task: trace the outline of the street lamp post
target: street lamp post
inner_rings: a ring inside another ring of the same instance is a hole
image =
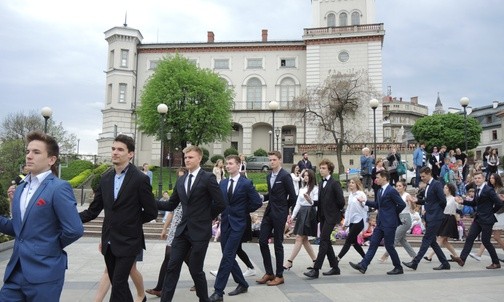
[[[48,127],[48,119],[51,118],[53,112],[51,108],[49,107],[44,107],[41,109],[41,113],[45,120],[44,132],[47,133]]]
[[[272,144],[272,139],[273,141],[272,134],[273,133],[270,129],[268,132],[269,136],[269,149],[271,152],[273,147]]]
[[[164,123],[164,117],[167,113],[168,112],[168,108],[166,104],[162,103],[157,106],[157,111],[160,115],[160,168],[159,172],[158,191],[158,199],[161,199],[162,195],[163,179],[162,179],[163,157],[163,151]]]
[[[171,190],[172,188],[171,168],[172,157],[171,156],[171,144],[172,134],[170,130],[167,134],[168,144],[169,149],[168,152],[168,162],[169,180],[168,189]]]
[[[460,100],[460,104],[463,108],[464,112],[464,129],[465,135],[464,133],[465,141],[465,154],[467,155],[468,150],[467,131],[467,113],[466,108],[469,104],[469,98],[465,97],[462,97]]]
[[[274,101],[270,101],[268,105],[269,108],[272,112],[272,131],[276,130],[275,129],[275,111],[279,109],[279,103],[273,100]],[[274,144],[274,138],[272,135],[271,140],[271,145],[273,148]]]
[[[369,102],[369,104],[373,111],[373,124],[374,128],[373,132],[374,136],[373,141],[373,150],[374,158],[377,158],[376,149],[376,109],[377,109],[379,105],[379,101],[376,99],[371,99]]]
[[[276,149],[278,152],[279,148],[279,143],[280,129],[277,127],[275,130],[276,140],[277,144],[276,142]]]

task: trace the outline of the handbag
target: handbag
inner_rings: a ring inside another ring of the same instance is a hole
[[[398,175],[400,176],[406,174],[406,168],[405,164],[401,162],[401,163],[398,164],[396,170]]]
[[[387,171],[390,173],[396,172],[398,165],[398,161],[396,160],[395,159],[392,163],[387,166]]]

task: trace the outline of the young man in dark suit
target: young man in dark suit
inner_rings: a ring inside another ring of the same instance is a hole
[[[278,151],[272,151],[268,153],[270,167],[272,170],[267,176],[268,193],[264,195],[264,200],[269,201],[261,223],[260,232],[259,243],[265,269],[265,276],[255,281],[260,284],[266,284],[270,286],[275,286],[284,283],[283,272],[284,251],[283,247],[284,231],[290,208],[296,203],[296,195],[292,179],[289,172],[283,169],[281,163],[282,154]],[[276,274],[273,273],[271,255],[268,244],[268,239],[273,230],[274,246],[276,261]]]
[[[56,175],[56,164],[59,154],[58,144],[52,137],[37,131],[27,134],[26,161],[25,170],[29,173],[17,187],[14,185],[8,188],[8,196],[12,206],[12,218],[0,216],[0,231],[16,238],[9,263],[7,265],[3,279],[4,283],[0,292],[0,301],[59,301],[64,281],[68,260],[64,248],[74,242],[83,235],[83,226],[79,218],[76,206],[76,201],[71,187],[68,182],[59,179]]]
[[[229,292],[230,297],[247,292],[249,286],[244,277],[236,260],[236,254],[246,228],[250,228],[248,221],[250,214],[262,206],[262,199],[255,189],[251,181],[244,176],[240,175],[241,160],[239,156],[235,155],[231,155],[226,158],[226,169],[229,174],[229,178],[222,180],[219,185],[223,196],[227,201],[227,208],[222,212],[221,226],[221,235],[220,240],[222,252],[222,256],[216,279],[214,286],[215,291],[210,297],[210,301],[214,302],[219,301],[223,301],[224,289],[231,273],[234,279],[238,284],[237,288],[233,291]]]
[[[321,267],[326,256],[327,256],[331,269],[327,272],[322,273],[325,275],[340,275],[340,270],[338,266],[338,261],[331,243],[331,234],[335,226],[341,222],[342,216],[342,211],[345,205],[345,201],[342,189],[338,181],[334,180],[332,176],[335,167],[333,163],[327,159],[323,159],[319,164],[319,172],[322,179],[319,188],[319,198],[314,205],[317,206],[317,216],[320,223],[320,243],[317,258],[312,269],[303,274],[310,278],[318,278]]]
[[[182,206],[182,219],[177,227],[174,239],[172,243],[172,253],[168,264],[161,297],[162,302],[172,301],[184,259],[189,255],[189,270],[194,283],[199,301],[209,301],[206,276],[203,271],[204,261],[211,235],[212,222],[225,208],[226,204],[214,174],[203,170],[200,165],[203,154],[202,148],[192,145],[184,149],[184,160],[188,173],[178,179],[173,192],[168,202],[157,201],[158,209],[166,211],[173,211],[180,202]]]
[[[112,286],[110,301],[124,302],[133,301],[128,282],[129,274],[137,255],[145,248],[143,229],[143,224],[156,218],[158,213],[149,178],[129,161],[134,157],[135,146],[133,138],[121,134],[115,138],[112,147],[112,162],[114,169],[102,176],[99,186],[93,200],[88,209],[81,212],[80,217],[83,223],[95,219],[103,209],[105,213],[102,229],[101,251],[104,256],[108,273]]]
[[[441,265],[432,269],[437,270],[449,270],[450,266],[443,252],[437,242],[436,237],[440,227],[444,219],[444,209],[446,205],[446,199],[443,188],[443,184],[432,177],[431,170],[429,167],[424,167],[420,169],[420,175],[421,179],[426,185],[424,199],[415,201],[417,204],[424,205],[425,209],[426,230],[422,240],[421,246],[415,258],[410,262],[403,262],[404,265],[411,269],[416,270],[420,261],[427,251],[429,247],[431,247],[441,263]]]
[[[394,245],[395,235],[397,227],[401,224],[399,214],[406,206],[396,189],[389,184],[389,173],[383,169],[376,176],[376,183],[382,187],[378,191],[374,202],[370,201],[365,202],[367,206],[378,209],[377,221],[377,225],[373,232],[370,242],[369,248],[361,262],[357,264],[350,262],[351,267],[364,274],[368,266],[373,258],[382,239],[384,240],[386,250],[389,254],[394,266],[393,270],[386,273],[389,275],[394,275],[403,274],[403,269],[398,255]]]
[[[481,241],[491,256],[492,264],[486,267],[488,269],[497,269],[501,268],[496,251],[492,243],[490,242],[491,238],[493,225],[497,220],[494,214],[496,212],[504,205],[493,188],[487,185],[484,180],[482,172],[475,172],[473,178],[474,181],[477,187],[474,200],[470,201],[464,201],[460,198],[456,199],[458,203],[471,206],[476,207],[476,212],[475,217],[472,223],[462,251],[459,257],[452,257],[460,266],[464,266],[466,260],[479,233],[481,233]]]

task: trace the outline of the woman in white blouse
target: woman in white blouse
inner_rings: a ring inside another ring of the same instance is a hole
[[[300,169],[297,164],[293,164],[291,170],[291,176],[296,194],[297,197],[299,195],[300,183],[302,183],[302,173],[300,170]]]
[[[303,187],[299,189],[299,192],[296,204],[291,216],[287,219],[290,224],[294,218],[296,221],[293,233],[296,234],[295,244],[290,257],[284,265],[284,268],[288,270],[293,266],[293,261],[298,254],[302,246],[303,246],[312,260],[315,261],[316,255],[308,239],[308,236],[316,236],[317,232],[316,207],[313,206],[314,202],[318,200],[318,187],[316,184],[316,179],[313,170],[304,170],[302,175],[303,179]]]
[[[349,181],[348,186],[350,192],[347,207],[345,213],[344,228],[348,228],[348,235],[342,248],[337,257],[338,261],[347,253],[351,246],[363,257],[366,255],[361,245],[357,243],[357,237],[364,228],[364,223],[367,219],[368,208],[365,204],[367,200],[367,196],[363,191],[363,185],[359,178],[355,177]]]
[[[403,200],[405,202],[406,206],[399,215],[400,220],[402,224],[397,227],[395,235],[394,245],[401,244],[411,258],[417,257],[415,252],[406,238],[407,234],[412,226],[412,221],[413,197],[406,191],[407,187],[406,181],[402,180],[396,183],[396,189]],[[384,262],[389,256],[387,252],[385,252],[380,259],[381,262]]]

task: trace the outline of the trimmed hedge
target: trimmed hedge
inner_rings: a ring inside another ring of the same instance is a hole
[[[69,163],[68,167],[63,167],[61,170],[61,179],[68,180],[69,180],[77,176],[84,171],[88,169],[92,169],[94,166],[92,162],[84,160],[76,160]]]
[[[74,188],[75,188],[82,184],[86,179],[93,174],[93,173],[92,169],[88,169],[84,171],[70,180],[69,181],[70,185]]]

